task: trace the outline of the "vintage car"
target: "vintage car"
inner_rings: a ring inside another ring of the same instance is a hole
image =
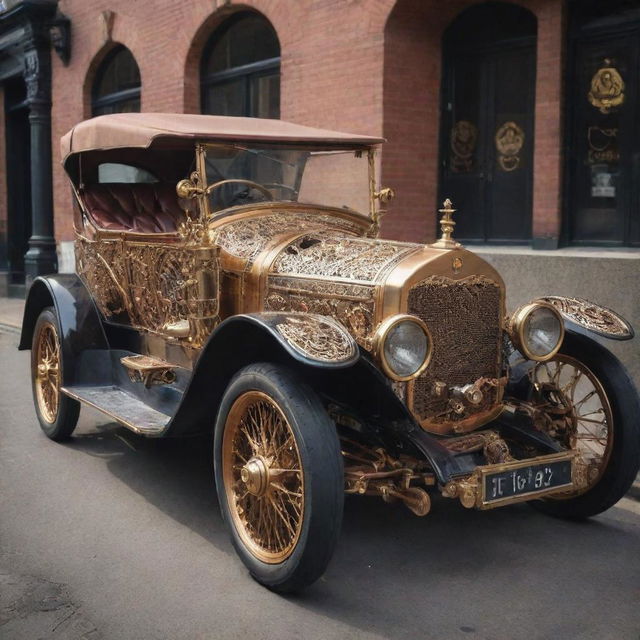
[[[458,499],[465,508],[488,509],[526,500],[545,514],[582,519],[610,508],[626,493],[638,470],[640,401],[625,368],[594,338],[631,339],[634,331],[617,313],[584,300],[552,296],[535,300],[506,315],[504,282],[496,270],[454,240],[453,208],[447,200],[441,210],[441,238],[430,245],[379,239],[380,219],[393,190],[377,188],[377,149],[382,139],[321,130],[273,120],[170,114],[116,114],[79,123],[61,140],[63,163],[73,194],[77,274],[37,278],[28,293],[20,349],[31,349],[33,395],[38,419],[46,436],[57,441],[72,435],[82,403],[95,408],[142,436],[171,438],[210,433],[218,500],[238,554],[257,581],[278,592],[295,591],[315,581],[325,571],[339,536],[345,491],[403,504],[419,516],[429,513],[432,494]]]

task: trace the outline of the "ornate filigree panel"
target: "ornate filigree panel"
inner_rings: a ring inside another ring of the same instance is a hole
[[[314,313],[333,318],[347,328],[361,346],[371,349],[370,339],[374,329],[374,294],[375,290],[374,286],[279,276],[269,276],[268,287],[264,305],[265,310],[276,311],[288,311]]]
[[[295,350],[312,359],[329,362],[346,362],[354,358],[357,353],[357,347],[353,339],[345,330],[332,320],[328,318],[320,318],[302,314],[294,316],[286,316],[276,325],[276,329]]]
[[[285,233],[306,230],[312,231],[329,228],[339,229],[345,232],[361,235],[362,227],[355,223],[340,217],[317,213],[301,212],[276,212],[252,218],[243,218],[226,224],[212,232],[212,239],[225,251],[233,256],[246,259],[248,269],[258,254],[268,246],[275,236]]]
[[[116,316],[130,309],[131,305],[126,287],[127,280],[122,256],[123,250],[121,242],[90,242],[83,238],[77,238],[75,244],[76,270],[85,283],[100,311],[107,317]]]
[[[273,265],[273,272],[285,274],[302,274],[312,276],[374,282],[383,274],[405,257],[422,248],[420,245],[392,242],[366,238],[349,237],[336,232],[310,233],[297,239],[280,252]]]
[[[218,274],[216,251],[213,247],[195,247],[182,244],[162,244],[131,242],[124,240],[107,240],[89,241],[79,236],[76,241],[77,271],[86,284],[104,316],[111,317],[126,311],[130,322],[135,327],[159,333],[168,332],[167,326],[186,323],[188,330],[184,336],[194,345],[200,343],[217,322],[218,308],[217,280]]]
[[[629,339],[633,337],[634,333],[632,328],[626,320],[611,310],[583,299],[570,297],[548,296],[539,299],[552,305],[568,320],[604,336],[620,339]]]

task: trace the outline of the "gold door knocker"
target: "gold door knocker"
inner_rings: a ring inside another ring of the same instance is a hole
[[[498,162],[501,168],[506,172],[510,172],[515,170],[519,167],[521,162],[520,155],[525,139],[525,134],[523,130],[519,125],[512,121],[507,121],[499,127],[495,135],[495,142],[498,153]]]

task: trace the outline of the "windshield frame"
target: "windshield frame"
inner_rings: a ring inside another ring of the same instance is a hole
[[[201,203],[205,220],[210,222],[223,215],[231,209],[264,207],[262,206],[276,204],[281,206],[302,207],[317,207],[340,210],[339,208],[320,204],[312,204],[289,201],[278,201],[266,203],[258,203],[229,207],[215,211],[211,211],[210,202],[207,191],[209,187],[206,168],[207,150],[217,148],[244,150],[253,148],[246,144],[234,143],[206,143],[198,142],[196,146],[196,165],[201,188],[203,192]],[[376,146],[348,145],[333,145],[291,144],[270,142],[264,145],[265,149],[275,149],[309,151],[352,151],[356,154],[367,154],[368,164],[368,200],[369,208],[368,212],[349,209],[352,214],[356,214],[376,224],[380,218],[376,206],[376,185],[375,164]],[[256,147],[263,146],[256,143]]]

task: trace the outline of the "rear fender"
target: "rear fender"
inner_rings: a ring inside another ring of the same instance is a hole
[[[36,321],[43,309],[50,306],[54,307],[58,318],[61,337],[63,362],[63,385],[73,385],[83,352],[90,350],[108,350],[108,344],[103,328],[101,318],[85,285],[76,274],[56,274],[58,275],[36,277],[29,290],[25,304],[19,350],[31,349]]]

